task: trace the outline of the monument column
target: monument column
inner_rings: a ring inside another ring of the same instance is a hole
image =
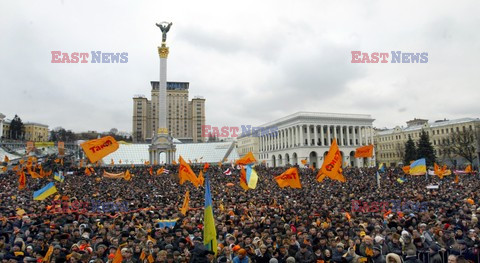
[[[167,101],[166,99],[167,95],[166,93],[167,87],[167,60],[169,52],[169,49],[166,45],[166,41],[167,33],[171,27],[172,23],[163,22],[159,24],[157,22],[156,26],[159,27],[162,33],[162,42],[160,47],[158,47],[158,52],[160,61],[159,80],[159,84],[158,101],[157,105],[159,114],[158,115],[158,128],[152,140],[152,145],[148,148],[151,152],[150,163],[160,163],[160,153],[165,152],[165,163],[170,164],[173,160],[173,153],[175,150],[175,146],[173,143],[173,139],[169,134],[167,127],[167,109],[166,105]]]

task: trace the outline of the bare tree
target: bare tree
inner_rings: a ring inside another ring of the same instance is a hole
[[[476,149],[477,139],[473,130],[469,130],[465,129],[465,130],[454,133],[450,133],[448,137],[441,142],[440,147],[441,151],[451,159],[450,154],[456,155],[465,158],[468,162],[473,163],[473,161],[476,157]]]

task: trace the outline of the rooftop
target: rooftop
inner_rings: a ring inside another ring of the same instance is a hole
[[[181,155],[186,161],[190,160],[193,162],[203,162],[216,163],[223,160],[223,159],[232,145],[232,142],[214,142],[210,143],[184,143],[176,144],[176,160]],[[120,144],[118,150],[104,158],[103,161],[105,164],[109,164],[112,158],[117,165],[121,159],[123,164],[143,164],[144,162],[149,160],[149,148],[150,144]],[[239,159],[239,157],[235,147],[234,147],[231,153],[226,157],[229,161],[232,160]],[[165,163],[165,156],[161,154],[161,163]]]
[[[354,119],[363,120],[374,121],[374,119],[372,119],[371,115],[365,114],[352,114],[336,113],[314,112],[299,112],[292,114],[262,125],[262,127],[268,127],[277,125],[280,123],[287,122],[287,121],[302,117],[307,118],[314,118],[333,119],[337,119],[341,118],[346,119]]]
[[[377,132],[377,135],[388,135],[403,131],[403,132],[407,132],[419,130],[426,127],[435,128],[442,127],[459,124],[464,123],[473,122],[478,121],[476,122],[480,122],[480,118],[459,118],[461,119],[448,120],[438,121],[428,122],[427,124],[423,125],[417,125],[406,127],[395,127],[395,128]]]

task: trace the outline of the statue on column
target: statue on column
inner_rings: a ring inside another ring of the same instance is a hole
[[[169,30],[172,24],[172,22],[168,23],[169,22],[162,22],[159,24],[160,23],[156,23],[156,26],[159,27],[162,33],[162,43],[165,43],[166,41],[167,33]]]

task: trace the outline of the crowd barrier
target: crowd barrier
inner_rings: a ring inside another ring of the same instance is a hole
[[[431,257],[428,251],[424,252],[417,252],[417,259],[418,259],[424,263],[429,263],[430,261],[431,263],[430,258]],[[448,251],[439,251],[439,253],[442,259],[442,263],[448,263],[448,257],[451,253],[447,250]],[[476,249],[472,252],[474,252],[474,260],[472,261],[467,261],[469,262],[480,263],[480,250]]]

